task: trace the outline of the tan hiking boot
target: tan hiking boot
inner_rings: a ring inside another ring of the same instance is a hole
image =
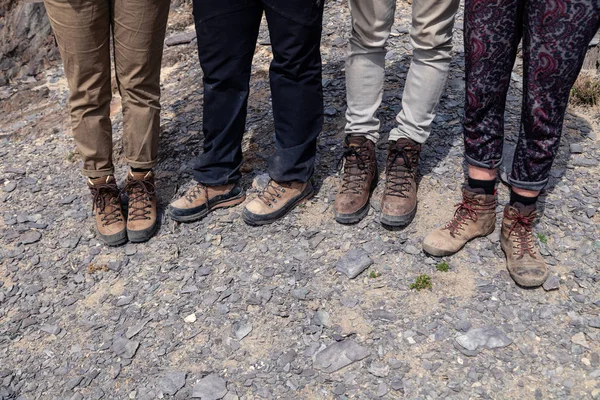
[[[381,215],[380,220],[382,224],[394,227],[399,227],[408,225],[415,216],[417,209],[417,185],[416,178],[421,148],[422,145],[410,139],[401,138],[394,142],[390,142],[386,165],[386,183],[381,205]]]
[[[98,234],[100,239],[108,245],[113,246],[121,245],[127,241],[127,236],[125,219],[120,202],[120,193],[113,175],[103,177],[88,179],[88,185],[93,197],[93,210]]]
[[[143,242],[149,240],[153,235],[158,227],[157,218],[157,207],[156,192],[153,171],[141,172],[136,172],[130,171],[127,177],[127,181],[124,190],[128,197],[128,208],[127,231],[128,237],[131,242]]]
[[[537,217],[535,205],[525,206],[516,202],[514,206],[506,205],[503,217],[501,235],[501,247],[506,256],[507,262],[507,268],[514,281],[519,285],[525,287],[536,287],[542,285],[548,277],[548,268],[537,247],[535,238],[533,232],[533,223]]]
[[[343,155],[344,161],[344,171],[341,184],[335,199],[335,218],[337,222],[347,224],[356,223],[363,219],[367,214],[369,209],[369,198],[372,190],[376,187],[378,175],[377,168],[377,163],[374,143],[365,137],[353,137],[347,136],[344,144],[345,150]]]
[[[180,222],[191,222],[202,218],[215,209],[232,207],[240,204],[244,201],[246,197],[245,193],[239,183],[234,183],[217,186],[207,186],[197,183],[181,197],[170,204],[168,210],[169,216],[174,220]]]
[[[434,231],[428,234],[423,241],[423,247],[424,251],[434,256],[445,256],[453,254],[460,250],[467,242],[475,238],[486,236],[492,233],[495,229],[496,215],[495,210],[497,203],[497,195],[486,195],[482,189],[477,189],[463,188],[463,201],[458,204],[452,220],[445,226]]]
[[[257,198],[250,202],[243,211],[243,218],[246,223],[254,226],[268,224],[273,222],[283,217],[302,201],[312,196],[314,190],[310,181],[305,183],[298,182],[278,183],[271,179],[265,189],[259,194]]]

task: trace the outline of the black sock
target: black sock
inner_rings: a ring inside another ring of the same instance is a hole
[[[536,203],[538,198],[538,196],[533,197],[529,197],[523,196],[518,194],[512,190],[511,189],[510,198],[510,204],[511,206],[515,204],[516,203],[520,203],[526,206],[532,205]]]
[[[468,186],[473,189],[483,189],[485,194],[488,195],[493,195],[495,191],[495,179],[489,180],[479,180],[468,177]]]
[[[152,169],[139,168],[135,168],[131,167],[131,171],[134,172],[147,172],[151,170]]]

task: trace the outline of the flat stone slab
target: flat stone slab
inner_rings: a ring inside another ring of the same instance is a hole
[[[196,33],[194,32],[183,32],[185,33],[180,33],[172,35],[165,40],[165,44],[170,47],[171,46],[172,46],[191,43],[196,37]]]
[[[336,265],[336,270],[341,273],[345,274],[348,278],[353,279],[356,277],[371,265],[374,263],[369,256],[364,250],[360,249],[353,249],[348,252],[340,259]]]
[[[456,342],[462,347],[470,351],[475,351],[485,349],[492,349],[505,347],[511,344],[512,340],[501,330],[498,327],[487,327],[470,329],[467,333],[456,338]]]
[[[220,400],[227,394],[226,381],[215,373],[213,373],[199,380],[196,384],[193,389],[192,396],[194,398],[199,398],[202,400]]]
[[[347,339],[341,342],[337,342],[317,353],[314,357],[314,361],[313,366],[317,369],[331,373],[339,370],[357,361],[359,361],[365,358],[370,354],[368,349],[358,344],[355,341]]]

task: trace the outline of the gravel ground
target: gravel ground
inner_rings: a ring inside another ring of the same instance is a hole
[[[402,231],[386,231],[377,220],[381,185],[374,195],[369,216],[356,226],[342,226],[333,221],[333,202],[339,180],[337,164],[342,147],[345,102],[344,61],[350,24],[345,0],[328,1],[323,40],[326,118],[318,149],[317,195],[275,225],[255,228],[246,226],[240,218],[241,207],[216,212],[196,223],[180,225],[163,216],[160,232],[147,243],[107,249],[94,235],[89,193],[79,173],[79,158],[71,138],[66,107],[67,92],[61,67],[47,71],[45,81],[31,80],[0,90],[0,371],[0,399],[317,399],[476,398],[571,399],[600,398],[600,294],[598,289],[600,245],[600,117],[598,110],[570,109],[565,123],[563,140],[549,186],[540,204],[543,216],[536,226],[543,253],[552,270],[544,289],[524,290],[514,285],[505,268],[497,232],[473,242],[455,256],[438,260],[422,253],[421,239],[450,216],[464,178],[461,130],[463,91],[462,13],[457,17],[455,56],[432,136],[421,153],[419,207],[414,223]],[[201,77],[194,43],[181,34],[193,29],[187,3],[173,10],[169,35],[174,45],[165,49],[163,77],[163,108],[160,163],[156,170],[161,209],[190,182],[190,160],[202,150]],[[252,199],[265,180],[266,160],[272,151],[273,126],[268,85],[269,40],[263,25],[256,54],[245,144],[244,182]],[[392,129],[410,59],[408,35],[411,5],[400,2],[387,58],[386,92],[381,110],[383,133]],[[523,79],[516,67],[507,110],[507,149],[515,144]],[[114,102],[115,158],[121,183],[125,178],[119,101]],[[421,273],[431,277],[432,289],[410,290],[410,286]],[[378,144],[380,168],[383,172],[386,137]],[[508,199],[508,190],[501,184],[499,211]],[[447,273],[436,269],[442,261],[449,265]]]

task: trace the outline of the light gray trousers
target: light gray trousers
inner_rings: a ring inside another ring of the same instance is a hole
[[[412,11],[412,26],[410,32],[410,40],[413,47],[413,57],[406,81],[402,98],[402,109],[397,116],[398,126],[390,131],[389,140],[394,141],[400,138],[408,138],[422,144],[429,137],[431,124],[435,116],[435,110],[445,86],[451,57],[454,18],[459,6],[459,0],[413,0]],[[382,99],[385,70],[385,44],[390,34],[394,19],[396,0],[349,0],[352,19],[352,31],[349,53],[346,63],[346,80],[347,90],[346,133],[353,135],[364,135],[376,143],[379,138],[380,121],[375,116]]]

